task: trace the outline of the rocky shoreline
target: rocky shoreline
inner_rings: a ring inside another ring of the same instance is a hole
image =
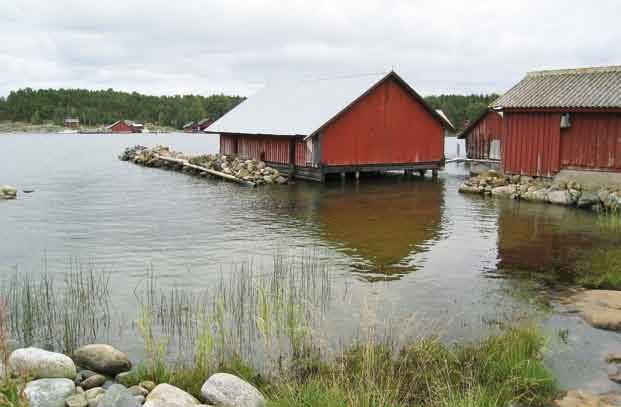
[[[500,174],[494,170],[490,170],[469,179],[460,186],[459,193],[470,193],[535,202],[542,202],[566,206],[570,206],[600,212],[617,213],[621,212],[621,189],[612,186],[608,187],[603,187],[597,190],[590,190],[575,181],[563,182],[517,175],[507,176]]]
[[[174,151],[166,146],[158,146],[151,148],[137,145],[128,148],[119,156],[119,160],[131,162],[146,167],[160,168],[183,172],[196,176],[211,177],[219,177],[252,185],[279,184],[287,184],[288,178],[276,169],[267,166],[265,162],[254,160],[244,160],[237,157],[217,154],[197,155],[189,155]]]
[[[22,390],[31,407],[164,407],[168,406],[181,407],[218,406],[241,407],[263,407],[267,401],[258,389],[236,376],[225,373],[216,373],[205,379],[201,389],[202,402],[182,389],[166,383],[157,384],[151,381],[136,381],[136,376],[132,370],[132,364],[126,354],[109,345],[101,344],[90,344],[77,349],[71,357],[33,347],[16,349],[8,357],[6,366],[0,365],[0,370],[4,377],[29,378]],[[8,401],[0,393],[0,405],[10,405]]]

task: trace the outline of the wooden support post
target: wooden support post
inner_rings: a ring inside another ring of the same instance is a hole
[[[432,178],[434,178],[434,179],[438,177],[438,169],[432,169]]]
[[[293,179],[295,175],[295,170],[296,148],[296,143],[295,139],[291,139],[289,145],[289,173],[288,175],[290,179]]]
[[[420,170],[418,171],[419,175],[419,176],[424,177],[426,173],[426,170]]]

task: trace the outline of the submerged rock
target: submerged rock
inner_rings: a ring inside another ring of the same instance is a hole
[[[612,393],[601,395],[596,395],[589,392],[578,390],[571,390],[561,399],[554,402],[557,407],[616,407],[621,406],[621,394]]]
[[[594,192],[587,191],[583,191],[578,200],[577,201],[577,206],[580,208],[591,208],[595,205],[600,203],[600,200],[598,195]]]
[[[263,407],[266,403],[265,399],[261,393],[255,387],[238,377],[227,373],[218,373],[211,376],[203,385],[201,389],[201,394],[206,401],[217,406],[236,407]]]
[[[128,355],[109,345],[103,344],[92,344],[81,347],[74,352],[74,359],[77,364],[81,366],[99,373],[110,375],[115,375],[119,373],[129,371],[132,365]]]
[[[4,185],[5,186],[0,186],[0,199],[15,199],[17,194],[17,190],[16,188],[12,186]]]
[[[588,323],[594,327],[608,330],[621,331],[621,291],[605,290],[586,290],[572,297],[573,302],[581,317]]]
[[[145,400],[145,407],[173,406],[178,407],[193,407],[201,404],[198,400],[188,393],[176,387],[169,384],[159,384],[149,393]]]
[[[53,378],[65,378],[74,380],[76,376],[76,367],[73,361],[67,356],[59,353],[51,352],[37,348],[32,347],[19,349],[12,352],[8,360],[8,367],[15,375],[24,376],[34,379]]]
[[[57,378],[55,379],[41,379],[29,382],[25,388],[24,393],[29,402],[29,407],[65,407],[65,400],[75,392],[75,385],[72,380],[61,378]]]

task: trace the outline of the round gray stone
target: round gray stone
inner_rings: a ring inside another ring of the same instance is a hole
[[[73,394],[75,390],[75,385],[72,380],[64,378],[54,378],[52,379],[41,379],[29,382],[25,388],[24,393],[29,402],[29,407],[65,407],[65,400]]]
[[[216,406],[237,407],[263,407],[266,403],[265,399],[261,393],[255,387],[238,377],[227,373],[218,373],[211,376],[203,385],[201,389],[201,393],[205,401]]]

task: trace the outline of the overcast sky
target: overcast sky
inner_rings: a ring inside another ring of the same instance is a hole
[[[621,64],[621,0],[578,1],[568,0],[489,1],[485,0],[332,1],[142,0],[0,0],[0,96],[18,88],[76,87],[94,89],[109,88],[153,94],[216,93],[249,95],[265,84],[283,77],[291,79],[387,71],[393,68],[422,94],[457,93],[504,91],[531,69]]]

